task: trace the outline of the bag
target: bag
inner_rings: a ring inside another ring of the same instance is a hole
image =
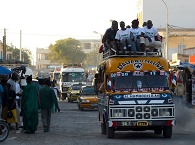
[[[12,111],[8,111],[7,116],[7,118],[12,118],[13,116],[13,115]]]

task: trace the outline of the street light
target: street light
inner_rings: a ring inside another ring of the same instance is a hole
[[[93,31],[93,33],[101,35],[100,36],[100,43],[102,41],[103,35],[100,33],[96,31]]]
[[[165,4],[166,8],[166,34],[165,38],[166,36],[165,41],[166,45],[165,46],[165,58],[168,59],[168,45],[169,41],[168,34],[168,7],[164,0],[161,1]]]
[[[100,47],[102,45],[102,41],[103,35],[100,33],[96,31],[93,31],[93,33],[101,35],[100,36]],[[97,55],[97,62],[96,66],[98,66],[98,62],[102,59],[100,59],[101,55]]]

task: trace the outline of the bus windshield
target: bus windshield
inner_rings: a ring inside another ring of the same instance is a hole
[[[85,76],[84,72],[63,72],[62,74],[62,78],[63,82],[85,82],[86,79]]]
[[[165,74],[165,72],[161,73],[155,72],[149,73],[151,72],[128,72],[124,73],[112,73],[110,78],[108,80],[107,84],[110,85],[110,89],[115,90],[119,90],[124,89],[122,90],[129,89],[133,89],[137,90],[142,89],[150,90],[150,88],[160,88],[167,89],[168,87],[168,82],[167,77]]]

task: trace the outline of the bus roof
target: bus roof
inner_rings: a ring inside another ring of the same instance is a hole
[[[114,57],[107,59],[101,64],[104,65],[105,63],[106,71],[111,72],[129,71],[148,71],[152,70],[154,71],[158,70],[169,71],[169,64],[167,60],[163,57]]]

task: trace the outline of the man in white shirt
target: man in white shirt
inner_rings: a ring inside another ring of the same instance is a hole
[[[130,28],[130,32],[131,46],[131,50],[132,52],[139,51],[144,52],[145,50],[145,46],[144,42],[145,44],[144,35],[144,31],[140,26],[139,28],[139,23],[138,19],[136,19],[132,21],[132,28]]]
[[[130,39],[130,30],[129,28],[125,28],[125,24],[122,20],[120,23],[120,25],[121,29],[117,31],[115,38],[117,41],[118,46],[119,44],[120,50],[124,51],[125,50],[131,51],[130,50],[130,45],[131,47],[130,42],[131,44]]]
[[[155,41],[155,37],[159,37],[157,36],[159,35],[157,30],[153,25],[152,21],[150,20],[148,20],[145,27],[143,28],[144,30],[145,36],[143,37],[147,38],[145,40],[145,44],[146,48],[149,48],[151,52],[151,49],[156,49],[153,51],[160,51],[162,45],[161,41]]]

